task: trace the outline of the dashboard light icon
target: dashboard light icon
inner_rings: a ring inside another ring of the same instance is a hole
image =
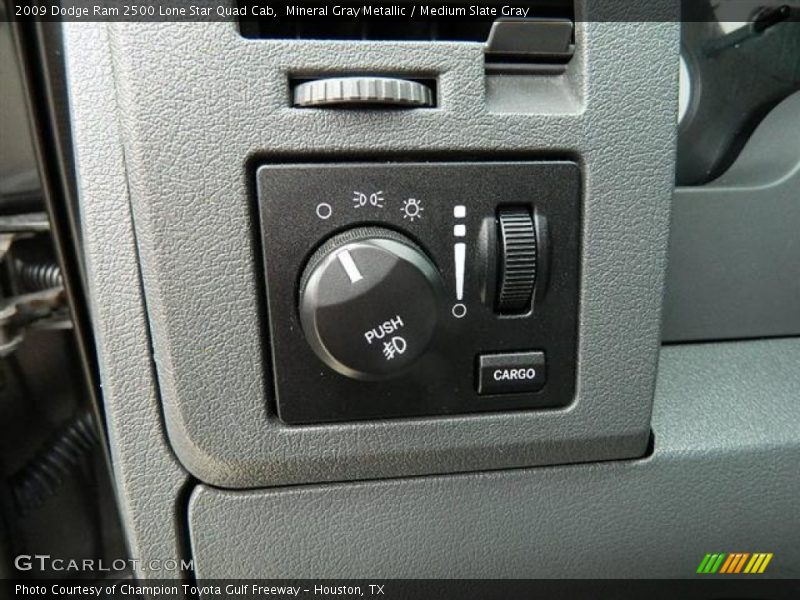
[[[422,206],[420,201],[414,198],[410,198],[405,200],[401,209],[403,213],[403,218],[412,222],[416,219],[422,219],[422,211],[424,211],[424,207]]]

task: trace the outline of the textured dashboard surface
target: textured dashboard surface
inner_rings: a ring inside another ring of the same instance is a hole
[[[463,471],[637,456],[645,450],[654,387],[674,156],[677,83],[678,24],[674,22],[591,22],[592,3],[578,3],[587,20],[577,24],[578,50],[565,76],[532,78],[534,104],[515,94],[503,101],[504,87],[492,87],[492,100],[503,112],[492,112],[487,104],[481,45],[449,44],[263,41],[242,39],[232,24],[113,24],[109,26],[129,187],[159,385],[170,441],[183,465],[201,480],[224,488]],[[576,402],[566,410],[288,428],[276,420],[270,400],[269,362],[252,172],[246,164],[315,159],[457,159],[461,156],[501,158],[576,157],[582,164],[585,189],[578,389]],[[337,111],[289,108],[288,78],[299,73],[345,73],[354,71],[438,77],[439,108],[415,111]]]
[[[767,576],[800,578],[800,481],[797,466],[800,461],[800,368],[800,338],[772,341],[667,347],[662,350],[654,414],[655,452],[647,459],[451,476],[287,488],[268,491],[223,491],[199,485],[190,501],[190,528],[197,575],[201,578],[230,577],[361,577],[527,578],[552,577],[691,577],[706,552],[773,552]]]
[[[151,355],[124,164],[106,30],[99,24],[71,24],[64,27],[65,58],[69,75],[70,105],[76,164],[79,172],[78,184],[84,249],[91,303],[90,307],[98,353],[105,411],[118,497],[126,530],[131,556],[143,560],[173,560],[181,556],[182,534],[177,516],[177,499],[189,478],[172,453],[165,435]],[[163,578],[180,574],[147,569],[149,563],[140,563],[139,576]]]
[[[750,338],[772,336],[800,335],[800,201],[800,92],[796,92],[773,109],[759,125],[735,163],[724,175],[705,186],[677,188],[674,195],[667,281],[664,302],[663,340],[668,341]]]

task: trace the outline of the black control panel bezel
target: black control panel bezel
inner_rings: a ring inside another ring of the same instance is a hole
[[[532,162],[275,164],[262,165],[257,172],[257,188],[262,229],[274,392],[279,417],[288,425],[389,418],[456,414],[569,406],[574,398],[577,348],[581,215],[580,169],[570,161]],[[332,370],[314,354],[303,335],[297,307],[300,276],[308,259],[323,242],[346,229],[370,225],[389,228],[408,236],[427,253],[441,273],[446,288],[437,333],[426,354],[402,375],[387,381],[369,382],[353,380]],[[532,311],[522,315],[497,315],[492,299],[494,262],[491,232],[499,206],[528,206],[536,216],[546,246],[540,254],[540,272]],[[478,355],[541,350],[546,356],[547,381],[537,392],[479,395],[475,382]],[[466,243],[466,266],[462,301],[456,299],[454,243]],[[455,237],[455,225],[465,226],[465,237]],[[455,206],[465,206],[466,216],[456,217]],[[413,198],[417,209],[408,211],[408,200]]]

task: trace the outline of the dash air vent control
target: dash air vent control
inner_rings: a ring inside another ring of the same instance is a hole
[[[261,166],[258,177],[274,396],[279,418],[289,425],[397,417],[413,417],[564,406],[572,401],[575,389],[580,231],[580,170],[574,162],[335,164],[281,164]]]
[[[429,86],[417,81],[395,78],[371,76],[359,77],[331,77],[298,83],[293,90],[293,105],[300,108],[321,107],[338,107],[343,108],[373,105],[390,107],[423,108],[434,106],[434,96]]]
[[[563,71],[574,53],[575,49],[573,38],[574,24],[572,18],[512,18],[498,18],[493,24],[486,44],[485,51],[488,71],[499,72],[529,68],[536,66],[542,67],[547,66],[551,71],[558,72]]]

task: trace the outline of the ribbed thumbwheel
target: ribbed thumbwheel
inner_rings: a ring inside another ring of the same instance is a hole
[[[529,210],[522,208],[505,208],[499,210],[497,215],[498,235],[499,284],[497,298],[497,311],[502,314],[524,313],[530,310],[536,276],[537,256],[537,242],[533,218]]]
[[[429,107],[433,105],[433,94],[429,87],[419,82],[395,78],[366,76],[368,77],[337,77],[308,81],[294,87],[293,104],[297,107],[341,107],[367,105],[381,105],[407,107]]]

